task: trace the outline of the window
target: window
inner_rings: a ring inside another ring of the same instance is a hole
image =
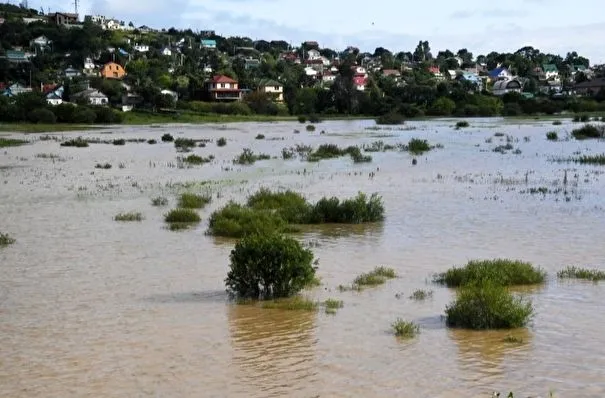
[[[274,89],[275,91],[279,91],[279,86],[275,86]]]
[[[118,77],[118,73],[117,72],[113,72],[113,75],[116,79]]]

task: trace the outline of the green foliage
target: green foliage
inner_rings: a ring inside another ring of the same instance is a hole
[[[226,138],[222,137],[217,140],[217,146],[222,147],[227,145],[227,141]]]
[[[562,125],[562,122],[560,120],[556,120],[551,124],[556,125]]]
[[[236,164],[243,165],[249,165],[253,164],[257,161],[270,159],[270,156],[266,154],[256,154],[248,148],[244,148],[241,154],[236,158],[232,161]]]
[[[305,223],[310,206],[304,197],[299,193],[289,190],[278,192],[273,192],[266,188],[262,188],[257,192],[247,198],[247,206],[255,210],[265,210],[274,212],[287,222],[294,224],[301,224]]]
[[[286,232],[287,222],[279,215],[271,211],[263,210],[256,210],[231,202],[224,207],[212,213],[209,220],[209,225],[207,233],[214,236],[218,236],[238,238],[253,234],[269,234],[273,232]]]
[[[423,140],[415,138],[411,139],[408,145],[408,151],[411,153],[416,154],[418,155],[430,150],[431,148],[427,141],[428,140]]]
[[[326,309],[338,309],[343,308],[344,304],[342,300],[339,300],[330,298],[324,301],[324,305]]]
[[[17,241],[16,240],[6,233],[1,233],[0,231],[0,247],[5,246],[7,246],[15,243]]]
[[[334,144],[321,144],[316,150],[311,152],[306,155],[307,161],[314,162],[324,159],[328,159],[335,158],[343,156],[350,155],[354,162],[355,163],[371,162],[373,157],[363,155],[359,147],[355,146],[350,146],[343,149]]]
[[[306,126],[306,130],[310,132],[312,132],[316,130],[316,127],[314,125],[310,124]]]
[[[201,221],[200,217],[194,210],[188,209],[178,208],[170,211],[164,216],[166,223],[181,223],[183,224],[188,223],[197,223]]]
[[[484,283],[468,285],[461,288],[455,300],[446,307],[446,322],[449,327],[453,327],[479,330],[490,329],[507,329],[523,327],[528,323],[534,312],[531,302],[512,295],[505,286],[491,281],[485,281]]]
[[[289,297],[295,295],[314,279],[315,271],[312,265],[313,254],[309,249],[304,249],[297,240],[274,233],[248,235],[237,243],[230,256],[230,269],[225,281],[229,292],[234,295],[241,298],[265,299]]]
[[[39,108],[31,111],[28,115],[28,120],[33,123],[48,124],[52,124],[56,123],[57,119],[54,113],[48,109],[43,108]]]
[[[547,140],[553,141],[557,141],[558,140],[558,136],[557,132],[553,131],[546,133]]]
[[[174,144],[177,149],[187,149],[195,147],[196,145],[195,141],[193,139],[181,138],[176,138],[178,139],[174,140]]]
[[[98,163],[95,166],[96,169],[111,169],[112,167],[113,166],[109,163],[102,164]]]
[[[129,212],[125,213],[121,213],[117,214],[114,218],[115,221],[126,222],[142,221],[144,219],[142,213],[138,212]]]
[[[166,206],[168,203],[168,199],[164,197],[160,196],[156,197],[151,199],[153,200],[151,201],[152,205],[158,207],[162,206]]]
[[[419,326],[412,322],[405,321],[399,317],[392,325],[394,332],[397,337],[404,338],[408,339],[416,337],[420,332]]]
[[[480,284],[486,282],[490,282],[504,286],[527,285],[531,285],[544,283],[546,279],[546,272],[540,269],[535,267],[530,263],[516,260],[502,259],[495,259],[493,260],[473,260],[468,262],[466,266],[462,267],[453,267],[444,273],[438,274],[435,278],[435,282],[451,287],[457,287],[472,284]]]
[[[307,119],[306,116],[302,115],[299,115],[297,119],[298,119],[299,123],[303,124],[306,123]]]
[[[404,123],[405,119],[403,115],[393,112],[377,117],[376,121],[376,125],[400,125]]]
[[[260,140],[261,140],[265,139],[265,135],[261,134],[258,134],[255,138],[255,139]]]
[[[374,193],[369,197],[365,194],[360,192],[356,197],[348,199],[342,201],[336,197],[320,199],[316,204],[311,206],[307,217],[307,223],[311,224],[330,223],[351,223],[356,224],[370,222],[376,222],[384,220],[384,207],[381,197]]]
[[[454,111],[456,107],[456,103],[449,98],[445,97],[440,97],[433,103],[429,109],[429,114],[435,116],[450,116]]]
[[[465,128],[470,126],[469,122],[467,121],[461,120],[463,121],[458,121],[456,124],[456,129],[458,129]]]
[[[277,309],[287,311],[316,311],[319,306],[317,302],[298,296],[296,296],[289,298],[283,298],[267,301],[263,301],[260,306],[265,309]]]
[[[190,155],[182,159],[185,163],[187,163],[191,165],[202,165],[208,163],[210,163],[214,158],[215,157],[211,155],[207,158],[206,158],[193,154]]]
[[[126,144],[126,140],[124,139],[114,139],[112,143],[117,146],[122,146]]]
[[[321,120],[318,115],[314,114],[310,114],[308,117],[309,122],[313,124],[316,124],[321,122]]]
[[[571,134],[575,138],[579,140],[595,138],[605,138],[605,127],[601,126],[597,126],[588,124],[578,129],[574,129]]]
[[[356,277],[353,282],[353,286],[358,288],[369,286],[375,286],[383,284],[389,279],[396,278],[396,274],[394,269],[381,266],[375,268],[372,272],[364,273]]]
[[[14,147],[24,145],[29,143],[30,142],[24,140],[18,139],[4,138],[0,137],[0,148],[10,147]]]
[[[97,117],[95,111],[91,109],[86,108],[78,107],[74,113],[73,118],[73,123],[87,124],[91,124],[95,122]]]
[[[79,148],[84,147],[88,147],[89,145],[87,141],[80,137],[77,137],[79,138],[68,140],[66,141],[61,143],[60,146],[67,147],[77,147]]]
[[[590,155],[585,155],[570,159],[574,162],[582,164],[604,165],[605,165],[605,152],[604,154]]]
[[[94,110],[96,117],[95,123],[102,124],[117,124],[122,123],[124,119],[123,114],[116,111],[108,107],[95,107]]]
[[[605,280],[605,271],[596,269],[580,268],[581,267],[570,266],[556,273],[559,278],[578,279],[582,279],[594,281],[598,281]]]
[[[154,139],[151,139],[147,140],[147,143],[151,145],[153,145],[157,144],[157,141]]]
[[[168,133],[164,133],[161,138],[162,142],[172,142],[174,141],[174,137],[170,134]]]
[[[178,203],[179,207],[185,209],[200,209],[204,207],[211,202],[211,195],[199,195],[191,193],[184,193],[180,195]]]
[[[420,301],[430,298],[434,295],[432,290],[426,290],[418,289],[413,292],[409,297],[410,299]]]

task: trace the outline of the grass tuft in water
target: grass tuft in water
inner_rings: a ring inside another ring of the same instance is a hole
[[[506,343],[517,344],[523,344],[524,341],[523,338],[512,335],[506,335],[508,336],[504,337],[502,341]]]
[[[170,134],[166,133],[167,134],[162,135],[161,140],[163,142],[172,142],[174,141],[174,137]]]
[[[435,276],[434,281],[449,287],[457,287],[475,283],[491,282],[505,286],[522,285],[529,285],[540,284],[544,282],[546,278],[546,272],[540,269],[535,267],[530,263],[517,260],[503,259],[495,259],[493,260],[473,260],[468,262],[466,266],[462,267],[454,267],[445,272]]]
[[[113,145],[120,146],[124,146],[126,144],[126,140],[124,139],[115,139],[112,141]]]
[[[286,221],[280,215],[268,210],[257,210],[249,208],[233,202],[230,202],[224,207],[212,213],[209,220],[209,225],[207,233],[210,235],[236,238],[240,238],[252,234],[266,234],[272,232],[285,232],[288,230]]]
[[[588,124],[578,129],[574,129],[571,133],[573,137],[579,140],[601,138],[605,137],[605,126],[597,126]]]
[[[409,339],[416,337],[420,332],[419,326],[412,322],[405,321],[399,317],[392,325],[394,332],[397,337]]]
[[[306,126],[306,130],[309,132],[313,132],[317,129],[316,128],[313,124],[310,124]]]
[[[113,166],[109,163],[102,164],[98,163],[95,166],[96,169],[111,169],[112,167]]]
[[[426,290],[418,289],[413,292],[409,297],[410,299],[420,301],[430,298],[434,295],[432,290]]]
[[[309,205],[303,195],[292,190],[280,191],[272,191],[266,188],[262,188],[258,191],[247,198],[247,206],[256,210],[267,210],[275,212],[284,219],[287,223],[301,224],[305,223],[307,215],[309,211]]]
[[[15,243],[17,241],[16,240],[6,233],[1,233],[0,231],[0,247],[3,246],[7,246]]]
[[[552,141],[556,141],[558,140],[558,136],[557,132],[553,131],[546,133],[547,140]]]
[[[151,202],[153,206],[158,206],[156,207],[164,206],[168,205],[168,199],[164,197],[160,196],[157,197],[153,198],[152,198]]]
[[[468,121],[462,120],[457,122],[455,128],[456,126],[456,129],[466,128],[470,126],[470,125]]]
[[[187,163],[191,165],[201,165],[212,162],[215,156],[211,155],[207,158],[202,157],[194,154],[191,154],[184,158],[183,157],[183,162]]]
[[[183,138],[177,138],[174,142],[175,148],[180,149],[186,150],[190,148],[194,148],[196,145],[195,141],[193,139]]]
[[[14,147],[24,145],[29,143],[30,142],[24,140],[18,139],[4,138],[0,138],[0,148],[10,147]]]
[[[211,202],[212,199],[210,195],[199,195],[191,193],[183,193],[179,198],[179,207],[185,209],[200,209],[204,207]]]
[[[389,279],[396,278],[396,274],[394,269],[381,266],[382,267],[376,267],[373,271],[359,275],[353,280],[353,285],[359,287],[372,286],[376,286],[384,284]]]
[[[570,266],[556,273],[559,278],[576,279],[581,279],[594,281],[598,281],[605,280],[605,271],[597,269],[593,269]]]
[[[249,148],[245,148],[240,155],[233,160],[233,163],[241,165],[249,165],[253,164],[257,161],[262,160],[266,160],[270,159],[270,156],[266,154],[256,154],[251,150]]]
[[[218,147],[223,147],[227,145],[227,141],[225,137],[222,137],[218,139],[216,143]]]
[[[265,139],[265,135],[261,134],[259,134],[254,138],[257,140],[261,140]]]
[[[344,304],[342,300],[339,300],[330,298],[324,301],[324,305],[326,309],[338,309],[343,308]]]
[[[60,146],[65,147],[76,147],[80,148],[89,146],[89,143],[81,137],[77,137],[79,138],[68,140],[66,141],[61,143]]]
[[[295,296],[295,297],[279,299],[268,301],[264,301],[261,303],[261,307],[267,309],[277,309],[291,311],[316,311],[319,307],[319,303],[300,296]]]
[[[481,284],[467,285],[461,288],[455,300],[446,307],[446,324],[451,327],[480,330],[493,329],[511,329],[525,326],[531,318],[534,312],[532,303],[520,297],[513,296],[506,287],[491,281],[487,281]]]
[[[572,161],[576,163],[584,164],[601,165],[605,165],[605,154],[600,154],[596,155],[585,155],[578,157],[569,159]]]
[[[428,140],[423,140],[415,138],[411,139],[408,145],[408,151],[411,153],[418,155],[428,151],[432,149],[431,148],[427,141]]]
[[[192,209],[179,208],[169,211],[164,217],[166,222],[171,223],[199,223],[201,220],[200,216]]]
[[[115,221],[126,222],[130,222],[141,221],[144,219],[142,213],[138,212],[127,212],[125,213],[121,213],[117,214],[114,218]]]

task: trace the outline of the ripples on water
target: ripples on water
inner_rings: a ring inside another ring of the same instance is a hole
[[[327,134],[292,134],[298,123],[244,123],[228,130],[214,126],[118,127],[110,137],[159,137],[165,132],[195,138],[228,137],[228,146],[196,148],[194,153],[217,156],[217,163],[187,170],[168,166],[177,156],[171,144],[92,145],[84,149],[64,148],[49,140],[7,150],[0,157],[0,229],[16,237],[17,243],[0,251],[0,397],[144,397],[282,397],[373,397],[396,396],[435,397],[489,397],[494,390],[546,395],[551,388],[562,396],[601,397],[605,394],[605,340],[601,310],[605,295],[602,284],[555,281],[555,271],[570,264],[604,266],[605,250],[597,237],[605,229],[603,168],[548,162],[553,157],[605,152],[604,142],[546,142],[545,133],[554,129],[550,123],[500,124],[498,120],[473,120],[469,129],[454,131],[452,121],[410,122],[411,130],[371,131],[367,121],[322,123]],[[232,241],[204,236],[205,224],[188,231],[172,232],[163,228],[163,209],[151,207],[150,198],[163,193],[173,204],[178,183],[205,180],[228,180],[198,189],[211,189],[218,199],[201,213],[203,218],[230,199],[241,200],[260,186],[289,187],[302,191],[313,201],[324,195],[351,196],[360,191],[381,193],[388,213],[385,224],[310,228],[300,238],[313,244],[324,286],[309,293],[316,299],[339,298],[346,304],[335,316],[322,313],[284,312],[230,304],[223,288]],[[529,328],[510,332],[474,332],[446,329],[442,319],[444,307],[454,296],[450,290],[428,284],[432,274],[471,259],[500,256],[529,260],[551,272],[549,285],[525,292],[533,299],[537,314]],[[233,166],[229,161],[245,147],[279,156],[284,146],[332,142],[344,145],[367,143],[380,139],[388,143],[406,142],[414,136],[446,147],[418,157],[418,166],[412,166],[410,155],[395,152],[373,153],[373,163],[353,166],[349,160],[324,161],[312,164],[271,160],[248,167]],[[335,288],[377,265],[393,266],[401,277],[373,290],[341,293]],[[421,335],[409,342],[397,341],[388,329],[398,316],[421,324]],[[570,201],[562,194],[531,195],[520,192],[531,187],[561,188],[564,170],[568,169]],[[491,152],[504,138],[493,137],[497,131],[512,135],[519,155]],[[141,210],[146,217],[142,223],[116,223],[112,219],[117,212]],[[434,289],[434,298],[421,303],[406,299],[417,288]],[[58,153],[63,161],[35,158],[37,153]],[[113,163],[112,170],[94,170],[94,163]],[[520,343],[504,342],[509,333],[520,339]],[[107,139],[108,135],[92,131],[88,135]],[[573,127],[564,123],[559,136]],[[253,140],[261,131],[268,140]]]

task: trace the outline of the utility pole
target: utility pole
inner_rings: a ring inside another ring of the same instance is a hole
[[[74,0],[74,1],[73,5],[74,3],[75,14],[78,14],[78,10],[79,0]]]

